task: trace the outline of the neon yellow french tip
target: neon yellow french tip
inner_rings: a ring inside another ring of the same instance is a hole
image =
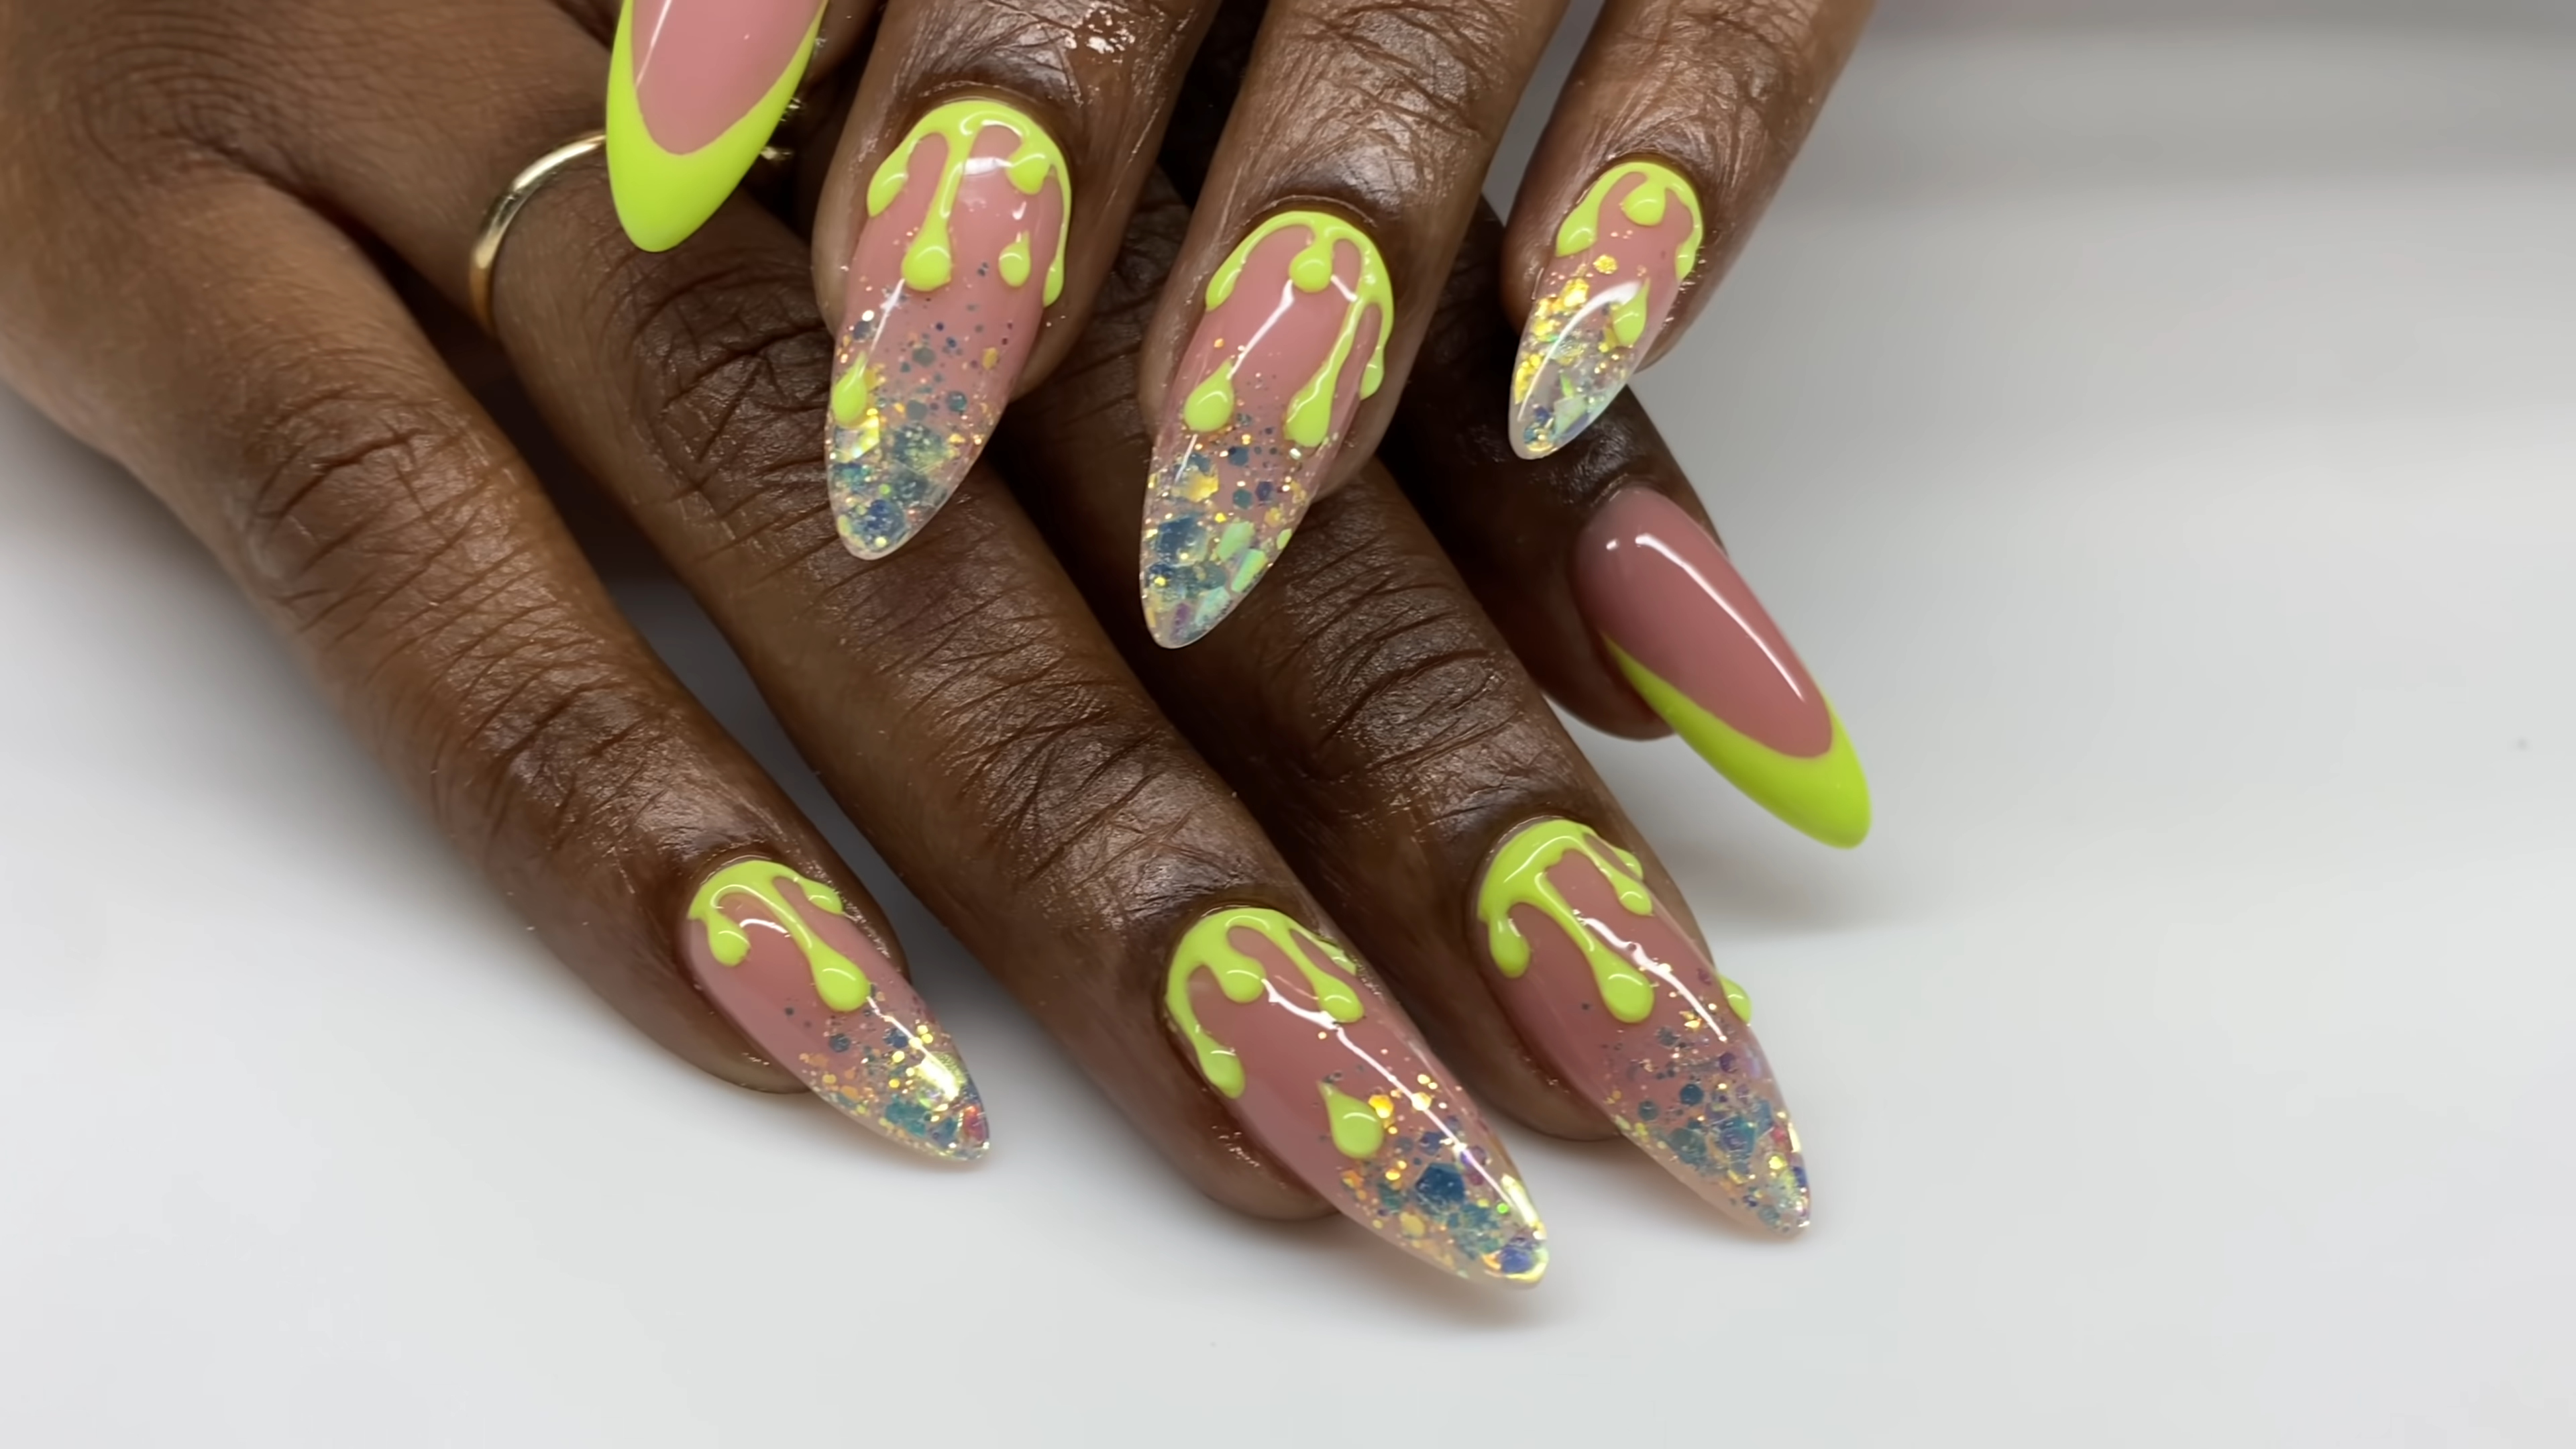
[[[607,161],[616,212],[629,238],[644,251],[666,251],[687,239],[720,208],[767,145],[803,76],[823,16],[823,0],[625,0],[613,41],[606,109]]]
[[[1734,729],[1613,645],[1609,646],[1616,664],[1641,697],[1705,760],[1745,794],[1790,825],[1827,845],[1847,849],[1862,843],[1871,827],[1871,805],[1866,781],[1846,731],[1828,703],[1833,742],[1821,756],[1800,758],[1772,749]]]

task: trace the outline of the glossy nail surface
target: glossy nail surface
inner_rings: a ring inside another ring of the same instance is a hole
[[[721,206],[769,141],[805,69],[823,13],[823,0],[625,0],[613,42],[607,105],[607,157],[615,206],[628,237],[645,250],[664,251],[686,239]]]
[[[1594,182],[1560,227],[1522,336],[1511,384],[1510,438],[1522,458],[1545,457],[1586,429],[1618,395],[1673,315],[1704,238],[1699,203],[1690,183],[1658,162],[1628,161],[1613,166]]]
[[[1359,399],[1375,394],[1383,377],[1383,341],[1393,322],[1391,295],[1378,249],[1366,234],[1336,216],[1294,210],[1271,217],[1242,240],[1208,284],[1205,314],[1181,357],[1158,436],[1143,523],[1140,594],[1151,633],[1165,647],[1183,647],[1215,628],[1285,548],[1340,450]]]
[[[863,559],[885,556],[908,542],[956,490],[987,443],[1035,343],[1047,307],[1060,294],[1068,201],[1065,161],[1051,136],[1023,112],[997,101],[974,99],[944,104],[923,117],[877,169],[865,198],[869,215],[854,246],[831,397],[827,471],[836,526],[845,546]]]
[[[719,868],[699,886],[682,927],[684,956],[706,995],[764,1052],[839,1110],[905,1146],[945,1159],[979,1158],[988,1146],[983,1105],[966,1070],[916,992],[843,909],[838,893],[775,862],[745,859]]]
[[[1749,1225],[1774,1233],[1794,1234],[1809,1222],[1809,1189],[1797,1134],[1763,1052],[1746,1022],[1750,1007],[1741,990],[1719,976],[1645,885],[1638,861],[1578,822],[1554,817],[1526,824],[1505,839],[1488,865],[1476,898],[1480,946],[1501,978],[1500,997],[1525,1040],[1576,1089],[1590,1096],[1630,1140],[1709,1202]]]
[[[1594,515],[1577,545],[1573,580],[1579,607],[1633,687],[1699,754],[1754,800],[1807,834],[1837,848],[1856,845],[1870,829],[1870,802],[1865,778],[1836,714],[1715,539],[1681,507],[1652,489],[1637,487],[1620,491]]]
[[[1545,1232],[1505,1153],[1477,1112],[1391,1004],[1344,953],[1277,910],[1241,907],[1220,909],[1199,920],[1180,942],[1167,976],[1166,1017],[1201,1073],[1260,1144],[1327,1200],[1386,1241],[1442,1269],[1469,1278],[1534,1284],[1546,1268]]]

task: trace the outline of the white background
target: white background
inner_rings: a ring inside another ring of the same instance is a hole
[[[1819,1223],[1786,1248],[1727,1232],[1628,1148],[1511,1136],[1555,1233],[1550,1281],[1518,1297],[1438,1281],[1337,1221],[1290,1228],[1243,1222],[1193,1196],[850,837],[989,1097],[998,1150],[972,1174],[917,1166],[798,1100],[726,1089],[661,1055],[556,967],[398,799],[206,561],[133,485],[0,396],[0,1439],[12,1445],[1370,1444],[2568,1445],[2576,1435],[2576,321],[2576,17],[2565,5],[1921,4],[1899,5],[1867,44],[1770,221],[1684,350],[1642,384],[1745,567],[1851,722],[1878,792],[1880,832],[1853,856],[1813,849],[1736,797],[1679,746],[1588,741],[1758,1002],[1810,1149]],[[627,579],[623,592],[689,678],[784,772],[803,778],[709,631],[665,583]]]

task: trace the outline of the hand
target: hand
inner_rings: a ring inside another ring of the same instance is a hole
[[[1231,638],[1179,657],[1155,681],[1198,749],[1128,672],[1013,499],[979,474],[938,529],[895,558],[863,563],[831,543],[816,429],[829,385],[828,340],[807,298],[803,241],[750,205],[723,208],[687,248],[654,256],[625,246],[600,171],[576,166],[540,193],[512,231],[493,304],[500,340],[550,425],[709,607],[834,795],[910,883],[1205,1191],[1250,1212],[1298,1216],[1327,1202],[1444,1268],[1526,1282],[1545,1262],[1537,1215],[1478,1111],[1347,947],[1374,959],[1486,1093],[1551,1131],[1630,1134],[1725,1210],[1780,1230],[1805,1221],[1804,1177],[1777,1088],[1657,867],[1394,493],[1363,485],[1314,522],[1327,539]],[[483,203],[528,159],[580,128],[606,52],[607,15],[524,0],[414,7],[0,3],[1,108],[25,143],[0,179],[7,216],[48,218],[0,254],[0,373],[167,500],[286,634],[353,725],[557,952],[657,1040],[721,1077],[772,1090],[807,1086],[887,1135],[948,1157],[981,1150],[981,1106],[952,1047],[908,986],[881,916],[817,836],[618,619],[529,475],[351,234],[365,235],[459,301]],[[1109,327],[1094,369],[1059,381],[1061,452],[1143,436],[1125,386],[1087,407],[1080,391],[1124,355]],[[1030,463],[1027,478],[1078,511],[1110,492]],[[1623,976],[1593,919],[1617,921],[1639,949]],[[1056,538],[1091,585],[1092,568],[1065,513]],[[1656,1039],[1678,1031],[1695,1046],[1677,1075]]]
[[[1563,12],[1563,0],[1290,0],[1222,6],[1215,0],[887,0],[814,229],[816,281],[824,313],[840,327],[831,476],[843,540],[863,557],[883,556],[914,537],[968,473],[1006,404],[1064,358],[1094,303],[1206,28],[1221,28],[1217,120],[1193,222],[1142,342],[1138,397],[1156,432],[1137,560],[1139,596],[1155,640],[1176,648],[1206,635],[1277,559],[1315,498],[1355,474],[1388,425],[1503,129]],[[1770,195],[1868,13],[1868,0],[1609,0],[1544,136],[1512,215],[1497,295],[1526,328],[1508,385],[1511,445],[1522,458],[1552,453],[1593,422],[1637,366],[1677,338]],[[610,92],[613,159],[635,156],[618,198],[631,217],[709,212],[767,132],[825,7],[817,0],[630,0]],[[685,233],[629,223],[651,245]]]

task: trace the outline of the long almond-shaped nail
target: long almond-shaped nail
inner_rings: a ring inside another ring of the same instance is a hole
[[[1545,457],[1582,432],[1615,399],[1675,312],[1682,284],[1694,270],[1703,233],[1699,200],[1689,183],[1659,162],[1632,160],[1614,165],[1597,179],[1562,223],[1524,330],[1512,376],[1510,438],[1522,458]]]
[[[630,240],[647,251],[667,250],[689,237],[722,205],[768,143],[804,72],[823,13],[824,0],[625,0],[613,42],[606,113],[607,159],[615,207]]]
[[[885,556],[908,542],[956,490],[987,442],[1036,341],[1046,308],[1060,295],[1069,198],[1066,164],[1054,138],[1026,114],[997,100],[969,99],[941,105],[924,116],[878,167],[866,195],[868,217],[854,245],[831,396],[827,472],[836,526],[845,545],[862,559]]]
[[[1761,1229],[1788,1235],[1808,1225],[1809,1191],[1797,1133],[1765,1056],[1746,1023],[1751,1009],[1740,988],[1720,977],[1647,888],[1637,858],[1571,819],[1547,818],[1520,827],[1499,846],[1479,886],[1477,909],[1484,955],[1501,976],[1501,999],[1527,1042],[1574,1087],[1591,1097],[1631,1141],[1720,1210]]]
[[[1820,842],[1847,849],[1866,837],[1871,819],[1869,792],[1855,753],[1834,711],[1715,539],[1681,507],[1651,488],[1631,487],[1618,493],[1594,515],[1577,544],[1573,581],[1579,607],[1633,687],[1700,755],[1755,801]]]
[[[1337,1208],[1395,1246],[1461,1277],[1535,1283],[1546,1268],[1545,1231],[1505,1152],[1474,1107],[1397,1011],[1342,951],[1277,910],[1234,906],[1205,915],[1183,936],[1169,968],[1165,1006],[1170,1023],[1203,1074],[1259,1144]]]
[[[684,956],[704,993],[760,1048],[839,1110],[899,1143],[936,1157],[957,1160],[979,1158],[988,1147],[984,1108],[966,1069],[918,995],[844,910],[837,892],[776,862],[751,858],[715,870],[697,889],[682,928]]]
[[[1143,523],[1140,593],[1152,636],[1167,648],[1191,644],[1221,621],[1284,549],[1338,455],[1359,399],[1375,394],[1383,378],[1385,339],[1393,324],[1391,293],[1380,252],[1367,234],[1337,217],[1310,210],[1272,215],[1241,241],[1207,285],[1206,312],[1181,357],[1154,454]]]

